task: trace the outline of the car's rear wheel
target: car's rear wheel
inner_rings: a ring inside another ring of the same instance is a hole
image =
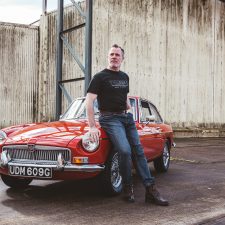
[[[168,141],[166,142],[165,142],[162,155],[158,158],[153,161],[154,163],[154,167],[157,172],[164,172],[168,171],[170,162],[170,150]]]
[[[119,171],[119,161],[118,152],[112,151],[111,152],[107,161],[105,170],[104,171],[102,174],[101,178],[102,180],[102,185],[104,192],[108,195],[112,196],[121,193],[122,189],[122,178]]]
[[[2,174],[1,175],[2,181],[8,186],[12,188],[24,188],[28,186],[32,181],[32,179],[30,178],[19,178],[6,175]]]

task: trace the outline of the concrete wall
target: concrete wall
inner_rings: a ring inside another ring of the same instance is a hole
[[[163,117],[184,135],[190,135],[189,131],[194,131],[195,135],[206,135],[213,130],[213,135],[225,135],[225,107],[221,107],[225,101],[225,39],[224,35],[225,17],[225,4],[217,0],[106,0],[94,0],[93,21],[93,74],[107,66],[107,51],[112,44],[117,43],[124,47],[126,53],[122,69],[129,73],[131,85],[130,90],[130,95],[139,95],[149,99],[157,105]],[[54,118],[55,98],[55,73],[56,13],[52,12],[46,16],[42,16],[40,24],[40,54],[38,92],[38,120],[48,120]],[[64,47],[63,79],[77,78],[84,76],[68,51]],[[81,61],[84,61],[84,29],[67,34],[68,41],[73,45],[80,56]],[[74,6],[65,8],[65,18],[64,25],[65,29],[83,23]],[[67,84],[66,88],[73,98],[83,96],[83,81]],[[68,106],[64,97],[64,109]]]

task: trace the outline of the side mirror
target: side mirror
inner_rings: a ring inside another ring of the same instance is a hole
[[[146,117],[146,121],[151,122],[155,122],[156,119],[154,115],[151,115]]]

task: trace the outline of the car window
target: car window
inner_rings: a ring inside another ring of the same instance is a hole
[[[84,106],[80,108],[80,111],[78,111],[79,118],[85,118],[87,117],[86,112],[86,100],[85,100],[83,105]],[[94,114],[95,118],[98,118],[99,116],[98,104],[97,99],[95,99],[93,104],[94,110]]]
[[[82,108],[83,110],[84,99],[76,99],[69,107],[66,111],[61,117],[61,119],[69,119],[76,118],[78,114],[78,112],[80,112]]]
[[[140,105],[140,121],[143,122],[147,121],[147,120],[146,118],[151,115],[151,114],[148,102],[146,101],[141,100]]]
[[[133,115],[134,121],[138,120],[137,119],[137,104],[136,106],[137,102],[136,104],[136,99],[132,98],[129,98],[130,102],[131,108],[130,110]]]
[[[149,106],[150,104],[150,108],[151,114],[155,116],[155,122],[158,123],[162,123],[163,121],[158,111],[155,106],[150,103]]]
[[[69,107],[65,113],[61,116],[61,120],[64,120],[79,119],[77,118],[81,119],[86,118],[86,107],[85,98],[79,98],[81,99],[76,99]],[[94,102],[94,109],[95,117],[98,118],[99,111],[98,110],[98,104],[96,99]]]

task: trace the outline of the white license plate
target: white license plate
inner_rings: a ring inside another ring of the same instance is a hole
[[[52,176],[52,169],[50,168],[39,167],[23,166],[16,166],[10,165],[9,168],[9,175],[14,176],[21,176],[30,177],[47,178],[51,178]]]

